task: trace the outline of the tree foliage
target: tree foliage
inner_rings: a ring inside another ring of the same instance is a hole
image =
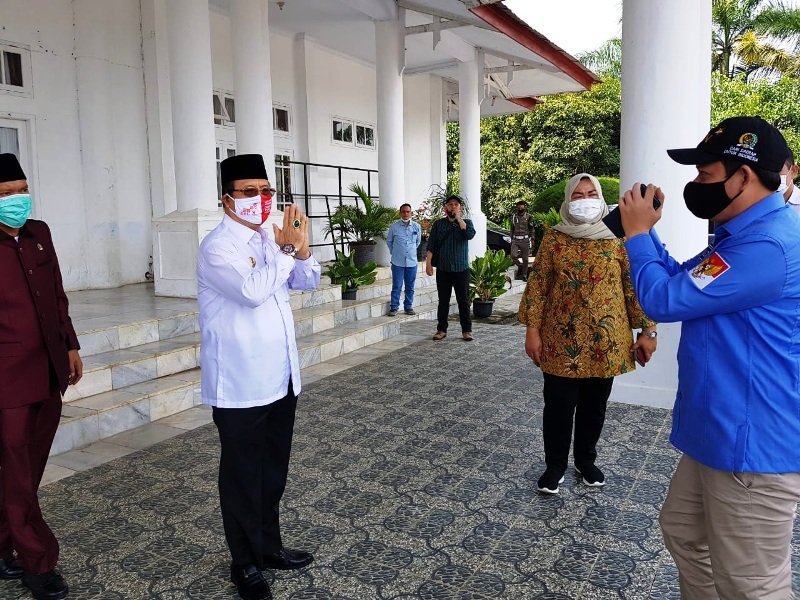
[[[533,111],[521,114],[483,119],[481,125],[481,163],[482,207],[492,221],[500,221],[512,211],[516,201],[523,200],[531,205],[538,191],[578,172],[587,172],[597,175],[618,176],[619,167],[620,111],[620,85],[618,80],[610,79],[586,92],[554,95],[543,98],[543,102]]]
[[[712,70],[732,79],[740,74],[778,75],[784,74],[800,76],[800,60],[797,55],[800,45],[800,9],[790,7],[779,0],[712,0],[713,43]],[[782,44],[794,44],[794,51],[783,49]]]
[[[621,79],[622,69],[622,42],[621,38],[612,38],[604,43],[599,49],[592,51],[588,51],[577,55],[578,60],[585,66],[599,75],[604,78],[610,78]]]
[[[780,129],[796,156],[800,150],[800,82],[796,79],[785,77],[775,82],[763,78],[748,83],[743,74],[731,80],[719,74],[714,74],[712,81],[711,116],[711,124],[715,124],[728,117],[747,115],[759,115]]]

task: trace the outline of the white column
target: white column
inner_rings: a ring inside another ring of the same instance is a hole
[[[170,0],[167,4],[167,14],[174,150],[177,203],[178,212],[197,208],[211,210],[217,210],[215,151],[212,96],[213,85],[212,81],[209,12],[207,3],[194,0]]]
[[[469,243],[469,260],[486,252],[486,217],[481,210],[480,161],[480,85],[479,66],[477,60],[459,62],[459,140],[460,162],[460,192],[467,204],[469,211],[469,217],[473,222],[477,234]]]
[[[169,57],[169,68],[176,200],[177,210],[153,219],[153,270],[156,296],[196,297],[197,289],[195,274],[197,252],[203,237],[218,224],[222,213],[217,210],[216,170],[212,94],[212,78],[209,11],[207,3],[194,0],[168,0],[166,4],[167,38]]]
[[[707,222],[696,218],[686,209],[682,196],[683,185],[696,176],[695,167],[675,164],[666,153],[667,148],[695,147],[710,128],[711,30],[711,0],[673,0],[669,2],[643,2],[639,0],[623,0],[621,171],[621,189],[629,188],[636,181],[658,184],[664,190],[666,197],[662,218],[656,228],[670,253],[678,260],[685,260],[703,249],[707,243]],[[616,401],[672,407],[677,386],[677,364],[675,360],[680,333],[680,323],[659,324],[658,350],[647,367],[619,377],[611,397]]]
[[[666,153],[666,148],[695,147],[710,128],[711,34],[711,0],[673,0],[669,2],[642,2],[638,0],[624,0],[623,8],[621,162],[621,189],[629,188],[636,181],[658,184],[667,194],[663,216],[657,227],[658,233],[672,255],[681,261],[692,256],[706,246],[707,222],[696,218],[686,209],[682,197],[683,186],[697,174],[694,167],[681,166],[671,160]]]
[[[404,120],[403,109],[403,73],[405,66],[404,26],[405,14],[402,8],[399,12],[399,20],[375,21],[376,61],[376,73],[379,191],[381,205],[398,207],[406,201],[405,194],[403,127]],[[377,250],[377,261],[384,266],[389,264],[388,247],[380,243]]]
[[[230,0],[230,15],[234,92],[236,111],[236,154],[254,153],[262,155],[267,166],[268,177],[274,182],[274,151],[271,83],[267,4],[266,0]]]

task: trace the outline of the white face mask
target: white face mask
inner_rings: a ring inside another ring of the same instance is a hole
[[[401,218],[401,221],[405,224],[406,224],[410,223],[411,219],[410,218],[408,219]]]
[[[570,201],[568,208],[569,214],[577,221],[585,223],[591,223],[600,215],[604,201],[599,199],[581,199]]]
[[[783,193],[788,189],[789,185],[789,175],[788,173],[785,175],[781,176],[781,183],[778,188],[777,192]]]
[[[256,225],[260,225],[264,223],[268,217],[271,209],[272,198],[259,195],[253,197],[240,199],[233,198],[235,207],[235,214],[243,220]]]

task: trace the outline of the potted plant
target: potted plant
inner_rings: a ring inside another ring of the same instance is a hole
[[[336,259],[328,265],[323,275],[328,276],[333,284],[341,284],[342,299],[356,300],[357,289],[362,285],[369,285],[375,282],[377,273],[377,265],[373,260],[364,265],[356,265],[354,250],[348,256],[336,248]]]
[[[375,248],[377,238],[385,239],[387,230],[394,220],[398,219],[398,211],[394,208],[383,206],[377,201],[371,198],[364,188],[357,183],[353,183],[349,188],[363,203],[363,209],[357,201],[355,205],[346,204],[340,205],[329,218],[329,222],[322,232],[327,236],[338,234],[341,240],[349,240],[351,250],[355,251],[355,263],[361,267],[375,260]]]
[[[417,249],[417,261],[425,261],[426,257],[428,239],[432,225],[437,220],[442,216],[442,204],[437,202],[434,198],[428,197],[412,214],[412,219],[420,225],[421,229],[421,242]]]
[[[506,284],[511,285],[511,280],[506,273],[513,263],[512,259],[500,251],[495,252],[487,248],[485,255],[476,257],[470,265],[470,299],[473,304],[473,313],[476,318],[485,318],[491,315],[495,298],[503,294],[506,290]]]

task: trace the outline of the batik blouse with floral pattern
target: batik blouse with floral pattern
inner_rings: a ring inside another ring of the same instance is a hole
[[[630,277],[630,266],[623,239],[598,240],[575,238],[552,229],[547,229],[537,254],[519,307],[518,320],[527,326],[539,328],[543,346],[540,367],[544,373],[571,378],[611,377],[635,370],[635,361],[632,349],[632,330],[655,325],[644,313],[636,297]]]

